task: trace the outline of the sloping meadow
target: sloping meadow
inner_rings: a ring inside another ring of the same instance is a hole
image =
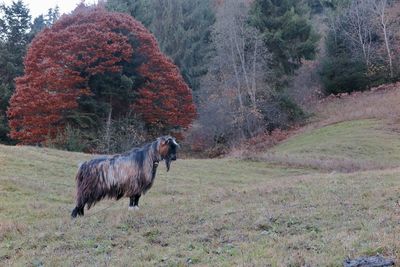
[[[360,120],[340,122],[316,129],[304,131],[292,137],[271,149],[266,153],[260,156],[261,159],[266,160],[271,163],[282,164],[292,166],[313,168],[328,171],[350,172],[354,171],[391,168],[399,166],[400,160],[400,144],[399,133],[400,129],[399,125],[386,120],[365,119]]]
[[[345,258],[379,253],[395,259],[400,257],[400,207],[396,203],[400,197],[399,169],[392,169],[345,174],[321,172],[314,169],[274,166],[264,162],[242,161],[228,159],[208,160],[179,160],[174,162],[169,173],[161,164],[154,187],[142,198],[140,211],[134,212],[128,211],[128,200],[112,201],[103,201],[87,212],[83,218],[71,220],[70,213],[74,205],[75,183],[74,178],[79,162],[89,159],[89,155],[40,148],[0,146],[0,265],[27,266],[85,266],[89,265],[106,266],[176,266],[197,265],[230,266],[234,265],[253,266],[302,266],[341,265]]]

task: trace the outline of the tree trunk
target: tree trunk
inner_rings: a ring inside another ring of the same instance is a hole
[[[111,96],[110,98],[110,107],[108,116],[106,124],[106,138],[105,136],[106,142],[106,150],[107,154],[110,153],[110,149],[111,131],[111,125],[112,111],[112,107]]]
[[[393,65],[390,47],[389,44],[389,39],[387,33],[387,22],[385,19],[385,11],[387,2],[386,0],[382,0],[382,6],[379,12],[381,19],[381,24],[385,42],[386,49],[388,57],[389,63],[390,72],[390,76],[392,79],[394,75],[393,70]]]

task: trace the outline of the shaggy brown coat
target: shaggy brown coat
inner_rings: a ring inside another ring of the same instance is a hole
[[[171,136],[159,137],[156,141],[145,145],[141,148],[136,148],[126,153],[93,159],[82,164],[80,167],[76,176],[77,191],[76,200],[76,207],[72,212],[71,216],[84,215],[84,206],[87,205],[87,210],[97,202],[106,197],[113,198],[117,200],[123,197],[131,197],[130,207],[135,199],[135,206],[137,206],[141,194],[145,194],[153,185],[159,161],[165,160],[168,171],[172,160],[176,160],[176,148],[179,146]]]

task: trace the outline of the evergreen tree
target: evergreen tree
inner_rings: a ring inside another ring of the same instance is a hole
[[[318,37],[315,33],[309,20],[307,11],[304,8],[304,2],[296,0],[255,0],[252,7],[251,14],[251,24],[255,26],[263,35],[264,41],[273,56],[274,67],[278,74],[283,74],[290,75],[301,66],[303,59],[313,59],[316,53]]]
[[[361,59],[353,56],[349,45],[344,37],[341,33],[330,31],[325,41],[326,49],[326,57],[322,60],[321,65],[320,77],[326,94],[335,94],[355,91],[364,90],[367,86],[369,81],[367,75],[367,70]]]
[[[46,17],[46,25],[49,26],[53,25],[59,18],[60,17],[59,8],[57,4],[55,7],[56,8],[50,8],[48,11],[48,12],[45,17]]]
[[[155,15],[155,12],[153,8],[155,5],[153,4],[154,0],[108,0],[107,3],[106,8],[111,11],[119,12],[123,13],[127,13],[134,17],[134,18],[139,20],[147,29],[153,20]]]
[[[49,9],[46,15],[42,14],[35,18],[32,25],[31,24],[30,36],[30,40],[32,40],[36,35],[37,34],[44,29],[44,28],[49,27],[55,23],[58,19],[60,16],[59,12],[59,8],[57,5],[54,9],[52,8]]]
[[[171,58],[179,68],[185,80],[193,90],[199,89],[200,78],[207,73],[207,63],[209,59],[211,50],[210,39],[211,27],[214,23],[215,19],[210,0],[193,0],[189,1],[185,0],[110,0],[108,3],[108,9],[123,12],[127,12],[140,21],[154,34],[162,51]]]
[[[390,38],[386,39],[386,34],[391,31],[385,10],[381,11],[375,0],[367,1],[355,1],[343,0],[337,2],[337,9],[332,12],[329,22],[329,30],[328,35],[325,41],[326,48],[326,52],[322,61],[320,74],[326,94],[334,93],[335,94],[345,92],[359,91],[385,83],[394,80],[392,62],[387,60],[389,49],[389,57],[391,52]],[[384,23],[384,35],[382,32],[382,23]]]
[[[7,143],[11,143],[11,141],[7,135],[9,131],[7,124],[6,114],[5,113],[7,109],[9,100],[15,88],[14,81],[15,78],[23,74],[23,58],[26,52],[26,48],[29,41],[29,33],[31,16],[28,9],[21,0],[17,1],[13,1],[10,6],[0,5],[0,87],[0,142]]]
[[[36,34],[40,32],[42,30],[47,26],[46,20],[44,16],[45,15],[39,15],[39,16],[35,18],[32,25],[31,24],[30,39],[32,40]]]
[[[0,75],[2,83],[12,84],[14,78],[23,73],[22,61],[26,51],[26,47],[29,41],[28,35],[28,31],[30,28],[30,21],[31,17],[29,14],[29,9],[25,6],[21,0],[12,3],[10,6],[1,5],[0,10],[3,14],[2,18],[0,18],[1,40],[2,47],[0,63],[1,64]]]

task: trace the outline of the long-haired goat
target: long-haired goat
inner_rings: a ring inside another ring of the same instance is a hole
[[[73,218],[84,215],[84,206],[87,205],[87,210],[96,203],[106,197],[113,198],[117,200],[125,196],[130,198],[129,209],[138,209],[139,198],[150,189],[154,181],[159,161],[165,160],[168,172],[171,162],[176,160],[176,151],[179,146],[173,137],[169,136],[159,137],[156,141],[147,144],[140,148],[136,148],[128,152],[121,154],[93,159],[82,164],[80,167],[76,176],[77,189],[76,200],[76,205],[71,215]]]

